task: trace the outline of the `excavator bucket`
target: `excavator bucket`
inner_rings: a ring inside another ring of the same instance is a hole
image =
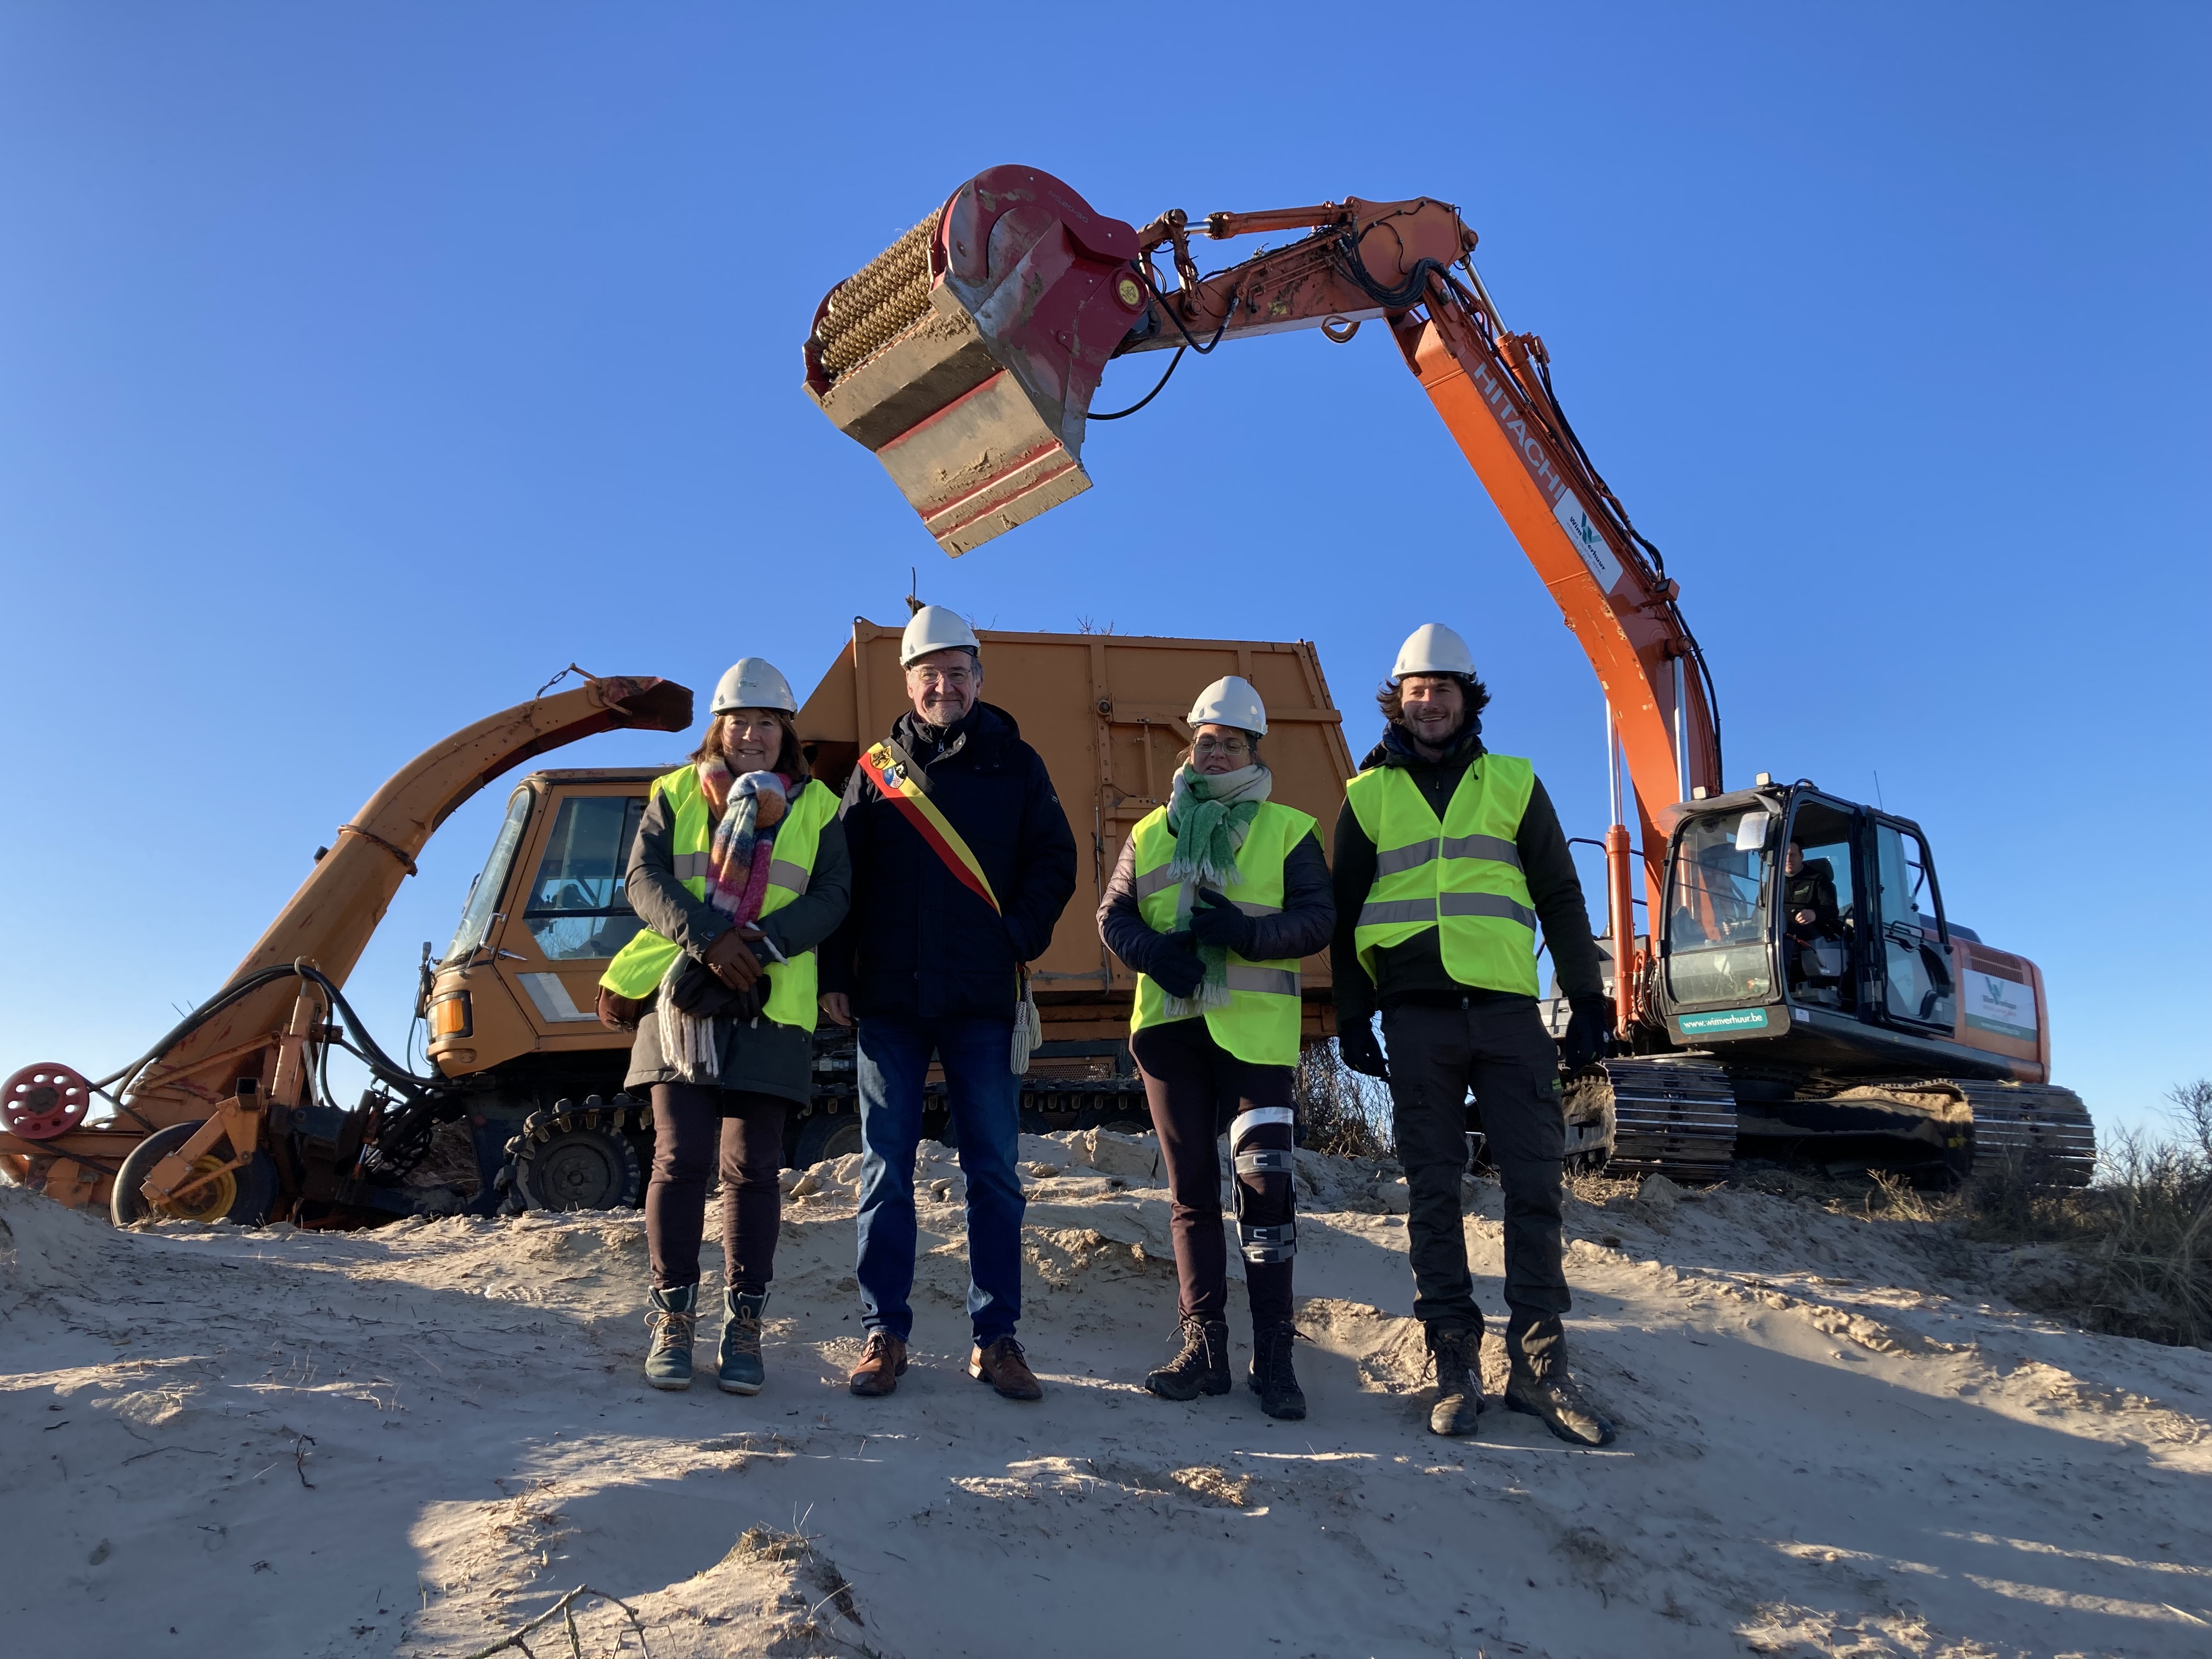
[[[1147,313],[1149,298],[1135,271],[1139,238],[1133,226],[1097,215],[1066,184],[1034,168],[996,167],[963,185],[945,204],[823,298],[805,349],[807,392],[834,424],[874,453],[945,552],[956,557],[1089,489],[1080,455],[1088,410],[1107,361]]]

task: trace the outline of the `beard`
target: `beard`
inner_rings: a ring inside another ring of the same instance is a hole
[[[1400,724],[1410,739],[1426,747],[1444,750],[1450,748],[1467,728],[1467,718],[1462,714],[1444,728],[1440,736],[1430,737],[1419,726],[1401,718]]]

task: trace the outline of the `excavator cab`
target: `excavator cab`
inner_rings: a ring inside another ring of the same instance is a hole
[[[1686,1047],[1753,1042],[1786,1049],[1814,1063],[1856,1064],[1871,1052],[1936,1070],[2033,1058],[1996,1049],[1990,1037],[2009,1051],[2041,1025],[2033,1016],[2008,1032],[1980,1030],[1962,1015],[1960,993],[1967,963],[1995,957],[1972,932],[1948,923],[1926,836],[1917,824],[1875,807],[1846,802],[1801,781],[1692,802],[1669,841],[1664,883],[1665,907],[1654,988],[1670,1041]],[[2011,983],[2033,1005],[2025,977]]]

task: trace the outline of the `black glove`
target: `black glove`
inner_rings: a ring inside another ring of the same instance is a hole
[[[1346,1065],[1356,1073],[1388,1080],[1389,1072],[1386,1059],[1370,1021],[1364,1018],[1340,1028],[1338,1039],[1340,1054]]]
[[[1197,991],[1204,979],[1204,965],[1199,956],[1196,942],[1191,932],[1180,932],[1163,937],[1154,953],[1154,960],[1143,970],[1172,997],[1187,999]]]
[[[1190,932],[1200,944],[1222,948],[1249,957],[1255,931],[1255,921],[1217,892],[1200,890],[1190,916]]]
[[[1613,998],[1601,994],[1572,998],[1566,1034],[1559,1043],[1563,1064],[1570,1070],[1580,1070],[1612,1051],[1615,1007]]]

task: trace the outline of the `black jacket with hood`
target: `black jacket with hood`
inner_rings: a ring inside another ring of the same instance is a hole
[[[1359,963],[1354,937],[1359,915],[1376,878],[1376,849],[1359,824],[1347,798],[1337,820],[1332,860],[1337,915],[1331,970],[1340,1026],[1364,1024],[1378,1008],[1402,1002],[1456,1002],[1462,996],[1483,1000],[1517,994],[1462,985],[1444,969],[1437,929],[1428,929],[1402,944],[1377,951],[1374,977]],[[1601,961],[1591,932],[1587,906],[1565,837],[1541,781],[1535,781],[1516,835],[1516,848],[1563,994],[1571,999],[1602,992]],[[1393,723],[1359,768],[1395,767],[1406,770],[1440,819],[1468,769],[1485,751],[1477,717],[1470,720],[1450,750],[1433,763],[1417,755],[1401,727]]]
[[[897,718],[891,733],[926,775],[929,798],[976,855],[1000,904],[1002,915],[951,874],[930,845],[857,766],[848,785],[840,813],[853,869],[853,901],[844,924],[821,952],[823,990],[849,994],[855,1014],[924,1018],[975,1016],[1011,1019],[1015,1007],[1017,965],[1042,957],[1077,882],[1076,843],[1044,764],[1006,710],[980,701],[962,720],[947,728],[933,727],[909,711]]]

